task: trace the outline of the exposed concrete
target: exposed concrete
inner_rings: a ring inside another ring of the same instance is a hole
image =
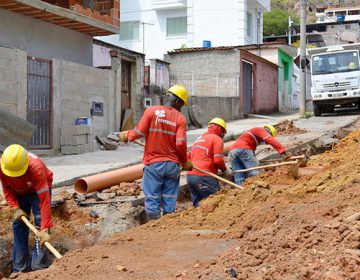
[[[56,58],[72,61],[87,65],[92,65],[92,37],[88,35],[65,28],[61,27],[35,19],[0,9],[0,31],[1,29],[0,45],[7,46],[27,51],[28,55],[36,57],[49,59]]]
[[[26,120],[27,104],[26,106],[27,98],[27,53],[24,51],[16,49],[6,48],[0,47],[0,107],[5,110],[14,114]],[[1,22],[1,10],[0,8],[0,24]],[[0,41],[1,46],[1,41],[2,35]],[[1,23],[0,28],[1,30]]]

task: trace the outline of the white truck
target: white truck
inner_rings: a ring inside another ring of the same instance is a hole
[[[360,44],[351,44],[347,45],[330,46],[322,48],[310,49],[306,50],[311,57],[310,67],[311,71],[311,93],[314,111],[314,116],[319,116],[324,113],[329,113],[334,112],[335,108],[352,107],[357,107],[360,111],[360,77],[359,56]]]

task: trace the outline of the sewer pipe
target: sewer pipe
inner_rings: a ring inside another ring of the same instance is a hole
[[[144,165],[142,164],[138,164],[136,165],[130,166],[116,170],[111,171],[90,176],[82,178],[76,180],[74,188],[76,192],[83,194],[87,194],[95,191],[99,191],[124,182],[132,182],[138,179],[142,178]],[[235,141],[224,143],[224,154],[228,153],[230,147]]]

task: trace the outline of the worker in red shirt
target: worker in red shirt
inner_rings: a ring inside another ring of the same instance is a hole
[[[226,124],[224,120],[220,118],[214,118],[209,123],[208,130],[195,141],[190,151],[188,156],[191,160],[194,166],[217,175],[218,169],[226,174],[223,175],[227,176],[231,175],[231,171],[227,169],[224,161],[223,148],[223,138],[226,133]],[[219,190],[219,183],[216,179],[195,169],[187,172],[187,180],[194,208],[199,206],[199,201],[215,193]]]
[[[229,157],[231,161],[232,171],[246,169],[258,166],[258,162],[254,154],[256,149],[259,144],[264,143],[271,145],[275,150],[285,158],[289,158],[291,155],[287,153],[285,148],[274,138],[276,135],[276,130],[274,126],[270,125],[266,125],[263,127],[258,127],[252,128],[246,131],[240,135],[236,141],[230,148]],[[253,170],[246,172],[234,173],[235,183],[240,185],[247,177],[255,176],[259,174],[259,170]]]
[[[174,212],[179,189],[179,182],[180,178],[179,171],[179,163],[186,170],[192,170],[192,163],[187,158],[186,125],[185,117],[180,112],[182,107],[187,104],[188,93],[184,87],[180,85],[174,85],[168,91],[164,105],[152,106],[146,109],[138,125],[132,130],[124,131],[119,134],[119,139],[125,142],[132,141],[144,136],[146,140],[143,162],[145,164],[142,185],[145,196],[145,209],[148,220],[161,218],[161,205],[163,215]]]
[[[53,177],[52,173],[40,159],[36,155],[29,153],[20,145],[14,144],[9,146],[5,149],[1,159],[0,179],[7,204],[13,209],[13,236],[14,236],[12,257],[13,271],[15,275],[20,272],[43,269],[48,267],[50,263],[48,252],[43,245],[45,242],[50,240],[49,230],[53,225],[50,212],[50,206],[51,200],[50,195]],[[29,234],[29,230],[25,223],[21,220],[21,216],[29,217],[31,210],[33,214],[35,226],[39,229],[39,237],[35,237],[35,245],[32,255],[30,259],[28,240]]]

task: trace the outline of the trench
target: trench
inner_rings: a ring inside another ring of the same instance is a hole
[[[60,188],[56,189],[53,196],[52,207],[52,215],[54,219],[55,228],[52,234],[53,240],[52,245],[62,254],[77,250],[94,245],[103,240],[115,234],[146,223],[146,217],[143,205],[144,197],[140,192],[141,188],[141,183],[139,180],[133,183],[125,183],[124,187],[131,192],[127,192],[117,186],[102,191],[83,195],[78,195],[73,192],[73,186]],[[305,153],[309,156],[320,154],[330,149],[341,139],[347,136],[351,130],[343,129],[334,132],[328,133],[316,140],[303,144],[289,150],[294,153]],[[11,272],[11,258],[12,234],[3,234],[7,230],[2,229],[0,233],[0,278],[9,276]],[[177,211],[184,211],[192,206],[189,192],[183,175],[181,180],[178,200],[177,205]],[[0,211],[1,224],[4,225],[4,221],[11,224],[10,217],[4,217],[4,211]],[[262,159],[269,159],[278,155],[272,154]],[[31,236],[29,245],[33,244],[33,239]]]

